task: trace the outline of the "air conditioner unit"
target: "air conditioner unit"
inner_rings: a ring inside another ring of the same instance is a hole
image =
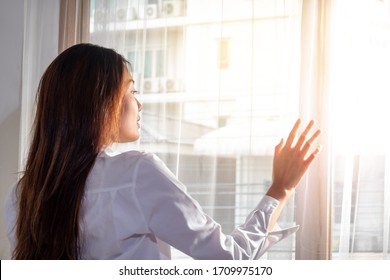
[[[160,79],[160,90],[163,92],[177,92],[180,90],[180,86],[178,80],[170,78],[163,78],[165,79]]]
[[[127,18],[127,11],[125,9],[121,8],[117,10],[116,17],[118,21],[125,21]]]
[[[105,20],[105,11],[101,9],[99,9],[95,11],[94,15],[94,19],[95,23],[97,23],[104,22]]]
[[[127,12],[127,10],[123,8],[119,8],[116,13],[116,17],[117,21],[121,22],[134,20],[137,19],[137,15],[135,10],[134,8],[130,8]]]
[[[148,4],[146,8],[146,14],[146,18],[150,19],[157,18],[158,11],[157,6],[158,8],[157,4]]]
[[[132,20],[133,18],[133,16],[134,8],[130,7],[129,9],[128,1],[126,0],[117,0],[115,1],[116,15],[116,21],[123,22],[127,20]]]
[[[184,13],[184,8],[183,1],[181,0],[164,0],[162,4],[162,8],[161,15],[165,17],[175,17],[182,16]]]
[[[176,81],[173,79],[167,79],[165,82],[165,87],[167,92],[174,92],[179,90],[177,81]]]
[[[154,79],[145,79],[143,83],[143,92],[148,93],[155,93],[159,91],[159,84],[158,80]]]

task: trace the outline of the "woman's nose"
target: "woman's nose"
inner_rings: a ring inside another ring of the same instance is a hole
[[[136,99],[138,107],[139,113],[142,109],[142,104],[137,100],[139,99]]]

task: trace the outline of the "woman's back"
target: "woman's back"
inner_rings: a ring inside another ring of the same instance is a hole
[[[137,190],[135,179],[137,175],[140,164],[146,158],[151,156],[140,152],[133,151],[114,156],[111,156],[102,151],[97,158],[94,166],[86,182],[86,189],[83,201],[81,213],[81,235],[82,241],[81,258],[86,259],[157,259],[164,258],[160,253],[159,247],[156,241],[156,237],[149,231],[147,223],[144,219],[140,203],[147,203],[147,201],[142,201],[142,195],[137,194],[143,191]]]

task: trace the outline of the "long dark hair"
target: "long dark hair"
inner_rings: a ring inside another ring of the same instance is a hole
[[[113,50],[90,44],[78,44],[64,51],[49,65],[40,82],[37,95],[37,108],[33,130],[33,135],[25,170],[17,189],[19,208],[16,226],[16,247],[13,253],[13,259],[78,259],[80,255],[79,214],[82,203],[86,180],[100,150],[117,136],[122,95],[120,90],[123,74],[127,66],[127,61]]]

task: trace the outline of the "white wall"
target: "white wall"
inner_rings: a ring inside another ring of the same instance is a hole
[[[22,68],[23,38],[24,16],[24,0],[1,0],[0,3],[0,98],[0,210],[0,259],[6,259],[10,257],[9,251],[9,247],[5,232],[4,217],[4,200],[9,191],[11,186],[17,180],[18,164],[19,136],[20,119]]]
[[[0,234],[0,259],[10,258],[9,245],[6,235],[4,219],[4,203],[6,196],[10,191],[11,186],[15,183],[24,161],[24,157],[28,148],[28,142],[33,116],[36,91],[40,77],[51,61],[56,57],[58,48],[59,12],[59,0],[39,0],[35,1],[25,0],[0,0],[0,112]]]

